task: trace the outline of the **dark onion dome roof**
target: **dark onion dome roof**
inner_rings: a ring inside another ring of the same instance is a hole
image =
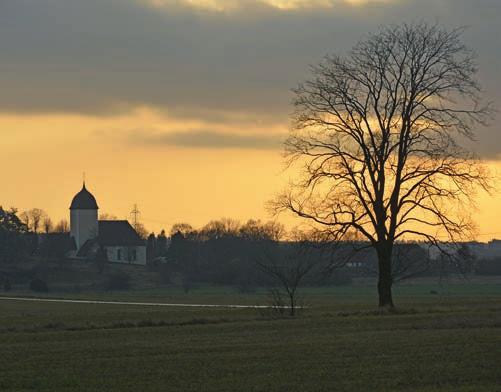
[[[81,191],[77,194],[76,194],[71,203],[70,210],[78,209],[83,210],[97,210],[98,206],[95,198],[86,188],[85,183],[84,183]]]

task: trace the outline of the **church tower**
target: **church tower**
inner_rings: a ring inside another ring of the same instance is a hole
[[[98,237],[98,206],[95,197],[87,190],[84,182],[81,190],[73,199],[70,208],[70,227],[71,235],[74,239],[78,251],[87,240]]]

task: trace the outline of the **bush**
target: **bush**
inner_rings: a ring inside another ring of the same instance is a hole
[[[173,273],[172,272],[172,268],[167,264],[159,264],[156,268],[158,272],[160,279],[161,283],[166,284],[171,284],[172,282],[172,277]]]
[[[10,280],[7,278],[5,278],[3,287],[5,292],[9,292],[11,289],[12,288]]]
[[[477,262],[476,270],[476,274],[481,275],[501,275],[501,258],[496,258],[492,259],[482,259]]]
[[[41,292],[46,293],[49,291],[47,283],[41,279],[37,278],[35,279],[33,279],[30,283],[30,290],[37,292]]]
[[[316,275],[316,279],[312,282],[312,285],[329,286],[338,286],[349,285],[353,283],[352,272],[345,268],[336,269],[331,272],[322,276],[322,272],[318,275]]]
[[[190,279],[184,276],[182,278],[182,286],[183,290],[187,295],[191,289],[192,289],[193,285]]]
[[[130,276],[127,274],[123,272],[119,272],[108,275],[107,278],[105,285],[106,289],[111,291],[112,290],[126,290],[130,289]]]
[[[235,287],[238,292],[243,294],[254,293],[256,292],[257,288],[253,281],[250,278],[241,276],[236,279],[235,283]]]
[[[333,285],[348,285],[352,284],[353,279],[349,271],[348,271],[342,269],[338,270],[335,270],[330,277],[329,282]]]

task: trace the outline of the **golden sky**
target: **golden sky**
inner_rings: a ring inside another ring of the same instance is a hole
[[[264,204],[284,187],[291,173],[283,172],[281,143],[288,131],[292,95],[290,90],[309,75],[309,65],[318,63],[326,53],[344,53],[381,24],[422,20],[451,27],[469,26],[464,39],[478,54],[481,80],[487,99],[501,102],[501,41],[492,39],[501,35],[499,20],[501,3],[488,0],[272,0],[1,0],[0,6],[0,163],[2,182],[0,205],[24,210],[35,207],[45,209],[55,221],[67,217],[71,198],[81,187],[82,173],[86,172],[88,187],[96,197],[102,212],[127,218],[134,203],[138,203],[145,226],[157,232],[178,222],[188,222],[196,226],[221,217],[269,219]],[[480,195],[476,215],[482,241],[501,236],[501,210],[498,206],[499,196]],[[501,144],[498,123],[478,132],[478,153],[487,159],[493,169],[500,169]],[[282,217],[290,225],[300,222]]]
[[[111,213],[121,218],[128,218],[134,202],[140,206],[142,220],[148,229],[157,232],[178,222],[187,222],[199,227],[214,218],[229,217],[244,220],[251,218],[270,219],[264,204],[285,186],[291,173],[285,172],[280,149],[227,148],[187,147],[168,145],[143,144],[126,131],[116,131],[120,129],[137,129],[146,125],[176,129],[181,124],[154,111],[143,108],[126,115],[102,117],[67,115],[0,115],[0,128],[10,130],[2,139],[2,153],[0,157],[0,167],[5,168],[2,174],[4,186],[0,203],[7,207],[14,206],[22,210],[37,207],[46,210],[54,220],[68,217],[71,199],[81,188],[82,172],[86,173],[88,187],[96,196],[101,212]],[[481,235],[478,239],[485,240],[501,235],[501,209],[497,207],[499,196],[480,195],[476,217]],[[299,224],[299,220],[281,217],[289,225]],[[489,166],[498,171],[501,167],[501,163],[491,162]]]
[[[101,212],[111,213],[121,218],[128,217],[134,203],[139,205],[144,223],[150,230],[169,229],[175,222],[188,222],[198,226],[214,218],[231,217],[243,220],[251,218],[268,218],[263,204],[280,190],[285,180],[280,150],[261,150],[246,148],[223,149],[144,144],[132,137],[128,131],[116,131],[123,128],[134,129],[154,124],[159,128],[166,126],[173,130],[179,125],[167,118],[145,109],[122,116],[94,117],[62,115],[0,116],[0,128],[10,130],[3,138],[0,167],[7,168],[2,174],[5,185],[0,202],[6,207],[14,206],[21,210],[37,207],[46,210],[54,220],[68,217],[71,198],[81,189],[82,173],[86,173],[87,185],[97,199]]]

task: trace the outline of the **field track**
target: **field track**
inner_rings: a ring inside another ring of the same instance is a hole
[[[204,308],[225,308],[242,309],[246,308],[255,309],[263,309],[272,308],[271,306],[257,305],[249,305],[205,304],[193,304],[171,303],[140,302],[109,301],[87,300],[60,299],[48,298],[15,297],[8,297],[0,296],[0,300],[20,301],[41,302],[71,303],[80,304],[94,304],[109,305],[132,306],[148,306],[171,307],[181,307]]]

